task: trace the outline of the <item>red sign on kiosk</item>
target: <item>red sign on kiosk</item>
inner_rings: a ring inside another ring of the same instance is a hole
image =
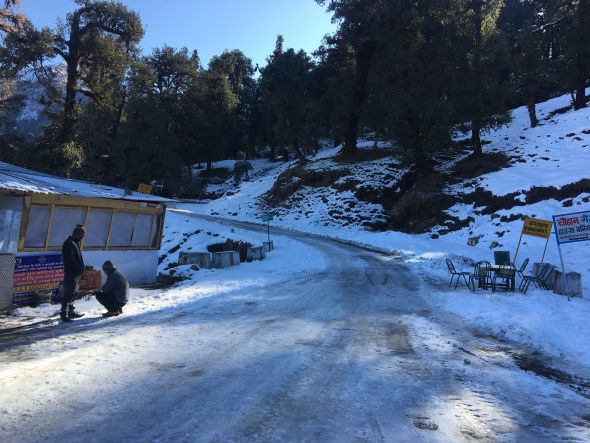
[[[17,304],[27,303],[35,296],[35,292],[39,290],[51,290],[56,289],[64,277],[64,267],[61,254],[55,254],[51,255],[44,255],[22,256],[16,258],[14,274],[14,302]]]

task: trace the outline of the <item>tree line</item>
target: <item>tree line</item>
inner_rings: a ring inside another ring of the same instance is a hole
[[[264,67],[258,67],[239,49],[225,51],[203,65],[196,50],[163,46],[143,56],[138,47],[144,32],[139,15],[117,1],[76,0],[77,7],[53,28],[37,29],[19,13],[17,0],[5,0],[0,12],[0,154],[3,160],[55,174],[133,188],[140,182],[156,184],[160,193],[178,196],[197,196],[201,190],[200,177],[195,177],[193,164],[211,165],[215,160],[267,155],[273,159],[291,153],[302,161],[326,139],[343,144],[342,155],[355,159],[359,130],[364,129],[378,139],[392,141],[421,175],[430,172],[432,154],[451,145],[453,130],[470,130],[474,156],[482,153],[481,133],[510,121],[509,108],[527,105],[532,126],[539,124],[534,103],[565,92],[571,93],[575,110],[586,106],[585,88],[590,74],[590,0],[315,0],[330,11],[339,29],[327,37],[312,55],[286,47],[280,35]],[[33,137],[17,132],[7,118],[16,115],[24,105],[18,86],[24,75],[32,76],[44,88],[40,103],[48,123]]]

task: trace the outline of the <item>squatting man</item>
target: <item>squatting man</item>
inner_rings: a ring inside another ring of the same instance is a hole
[[[111,317],[119,315],[123,312],[122,308],[127,304],[129,297],[129,285],[125,276],[118,270],[116,268],[112,261],[108,260],[102,266],[103,271],[107,275],[107,279],[100,292],[96,293],[96,300],[106,308],[108,312],[101,314],[105,317]]]

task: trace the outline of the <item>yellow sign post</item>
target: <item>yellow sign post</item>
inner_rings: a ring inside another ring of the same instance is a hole
[[[551,234],[553,222],[551,221],[542,220],[526,217],[525,218],[523,227],[516,252],[514,259],[514,263],[516,263],[516,259],[522,238],[523,235],[533,236],[547,239],[541,262],[543,262],[549,238]]]
[[[151,194],[152,187],[148,185],[141,183],[140,183],[138,187],[138,192],[139,192],[147,194]]]

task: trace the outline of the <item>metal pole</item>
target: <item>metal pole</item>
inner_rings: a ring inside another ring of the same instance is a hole
[[[561,264],[562,268],[562,272],[565,280],[567,296],[568,296],[568,301],[571,301],[570,297],[569,282],[568,282],[563,260],[562,253],[560,245],[560,243],[558,243],[558,247]]]
[[[268,235],[269,251],[270,249],[270,222],[268,218],[267,220]]]
[[[519,241],[516,252],[514,258],[513,263],[516,267],[516,260],[519,250],[519,249],[521,242],[523,234],[522,230],[521,233]]]
[[[543,263],[545,254],[546,252],[547,247],[549,239],[549,237],[548,235],[546,245],[544,250],[541,263]]]

